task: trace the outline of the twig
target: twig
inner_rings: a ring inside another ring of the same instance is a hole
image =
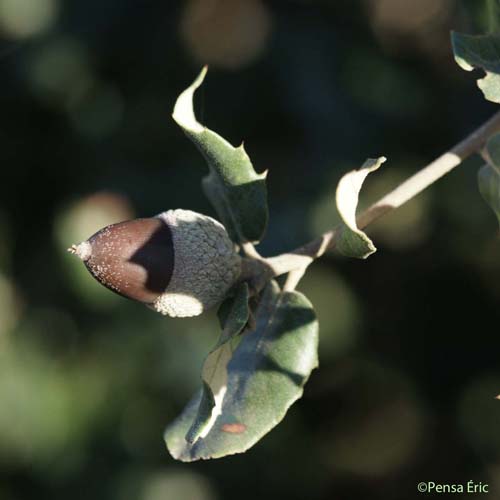
[[[455,146],[409,178],[396,188],[368,208],[357,217],[357,224],[360,229],[364,228],[382,216],[399,207],[417,195],[443,176],[459,165],[467,158],[473,154],[480,151],[491,135],[500,130],[500,112],[496,112],[490,119]],[[310,263],[335,246],[336,240],[337,227],[314,240],[288,253],[265,259],[271,278],[297,270],[301,270],[302,274]]]
[[[255,259],[259,260],[263,258],[261,256],[253,244],[249,242],[246,242],[241,244],[241,248],[243,253],[246,257]]]
[[[289,272],[284,285],[283,288],[284,291],[293,291],[296,287],[304,275],[307,269],[307,265],[298,269],[293,270]]]

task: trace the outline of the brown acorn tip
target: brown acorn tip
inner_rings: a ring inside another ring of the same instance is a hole
[[[73,245],[67,249],[68,252],[75,255],[85,262],[86,261],[90,258],[91,254],[92,251],[91,246],[87,241],[84,241],[77,245]]]
[[[81,259],[94,278],[107,288],[125,297],[145,303],[152,304],[167,288],[173,273],[174,257],[172,235],[169,226],[159,218],[153,217],[122,222],[105,227],[80,244],[71,246],[68,251]]]

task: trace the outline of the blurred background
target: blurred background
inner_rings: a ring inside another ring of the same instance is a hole
[[[449,29],[477,34],[487,29],[488,2],[477,0],[185,0],[0,0],[0,499],[222,500],[231,499],[416,499],[418,481],[462,483],[472,479],[490,484],[490,498],[500,498],[500,400],[499,338],[500,246],[497,221],[480,197],[475,181],[480,158],[473,158],[403,208],[368,229],[380,251],[365,262],[328,257],[315,264],[299,287],[314,303],[320,322],[320,369],[313,373],[302,399],[293,406],[283,423],[246,454],[209,462],[182,464],[170,459],[161,434],[199,386],[199,366],[218,334],[215,314],[187,320],[167,320],[100,287],[65,249],[110,223],[181,207],[213,215],[198,182],[207,171],[202,158],[169,117],[176,97],[208,62],[211,71],[195,102],[201,120],[236,145],[243,139],[258,172],[269,168],[270,226],[259,251],[269,256],[300,245],[336,223],[334,192],[338,177],[370,157],[386,155],[389,161],[367,181],[362,197],[366,205],[464,137],[497,109],[483,99],[472,76],[454,64],[449,43]]]

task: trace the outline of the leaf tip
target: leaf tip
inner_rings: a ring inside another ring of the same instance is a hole
[[[381,165],[387,161],[387,159],[385,156],[381,156],[377,158],[371,158],[367,159],[360,169],[357,171],[361,171],[364,170],[368,172],[372,172],[378,169]]]
[[[208,70],[208,65],[204,65],[201,70],[199,74],[191,86],[195,90],[200,87],[204,80],[207,74]]]
[[[205,129],[196,119],[193,108],[193,99],[194,93],[202,84],[206,76],[208,69],[208,65],[205,65],[202,69],[197,77],[191,85],[179,95],[173,110],[172,117],[180,127],[186,130],[197,133],[201,132]]]

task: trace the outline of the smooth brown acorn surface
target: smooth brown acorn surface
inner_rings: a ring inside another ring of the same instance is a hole
[[[170,281],[174,266],[174,251],[171,230],[161,219],[155,217],[138,219],[123,222],[106,227],[96,233],[83,243],[73,249],[82,259],[90,272],[99,282],[111,290],[125,297],[149,304],[153,303],[158,296],[164,292]]]

